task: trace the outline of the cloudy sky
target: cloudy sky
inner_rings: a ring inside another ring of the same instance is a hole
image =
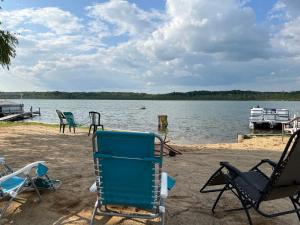
[[[1,29],[7,29],[18,34],[19,44],[17,48],[17,56],[13,61],[10,70],[0,69],[0,91],[128,91],[158,93],[177,91],[206,90],[229,90],[233,89],[271,91],[284,91],[300,90],[300,0],[150,0],[127,1],[123,0],[97,1],[83,0],[79,1],[69,0],[4,0],[0,13]]]

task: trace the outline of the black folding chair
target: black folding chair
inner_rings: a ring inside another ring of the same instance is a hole
[[[221,167],[214,173],[200,190],[201,193],[216,192],[220,192],[212,208],[213,214],[222,194],[229,189],[241,202],[243,208],[230,210],[228,211],[239,210],[244,210],[247,216],[250,225],[252,225],[249,209],[253,208],[256,211],[263,216],[271,218],[292,213],[296,213],[300,222],[300,201],[299,203],[300,195],[299,196],[300,189],[300,129],[291,136],[279,161],[276,163],[268,159],[263,160],[247,172],[242,172],[227,162],[220,162]],[[289,198],[293,206],[293,209],[285,210],[280,212],[268,213],[261,210],[260,207],[262,202],[273,200],[283,198]],[[273,170],[272,174],[268,177],[261,169],[261,165],[268,164]]]

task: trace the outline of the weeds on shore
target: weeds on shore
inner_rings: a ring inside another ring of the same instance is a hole
[[[18,122],[0,122],[0,128],[3,127],[21,126],[30,126],[34,125],[41,126],[51,127],[55,127],[55,128],[59,126],[58,124],[51,124],[36,122],[25,122],[22,121]]]
[[[59,128],[59,124],[44,123],[40,122],[29,122],[19,121],[16,121],[12,122],[0,122],[0,128],[2,127],[6,127],[23,126],[42,126],[46,127]],[[88,130],[88,128],[87,126],[79,125],[78,127],[81,129]]]

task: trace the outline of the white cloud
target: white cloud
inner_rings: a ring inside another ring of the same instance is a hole
[[[153,32],[152,37],[143,43],[146,52],[150,53],[163,60],[170,60],[181,56],[185,52],[194,52],[212,54],[217,58],[221,59],[246,60],[250,60],[254,58],[264,58],[269,57],[269,40],[268,33],[263,29],[255,24],[255,15],[252,9],[242,7],[237,0],[223,1],[211,1],[197,0],[193,1],[167,0],[167,13],[169,17],[169,21],[164,26]]]
[[[53,7],[49,7],[45,8],[30,8],[18,10],[0,12],[1,19],[8,29],[14,30],[20,26],[29,25],[39,25],[49,29],[57,34],[67,34],[80,31],[82,27],[80,20],[69,12],[61,10],[61,9]]]
[[[132,36],[140,35],[152,31],[163,18],[162,14],[156,11],[147,12],[139,8],[134,4],[128,2],[124,0],[114,0],[99,4],[93,5],[86,8],[88,12],[89,16],[95,20],[93,25],[96,26],[95,22],[100,23],[100,27],[103,27],[104,21],[114,27],[111,32],[115,36],[124,34],[128,34]]]
[[[21,31],[19,37],[20,44],[17,49],[17,57],[13,62],[10,71],[0,71],[0,90],[17,90],[13,85],[14,81],[20,90],[109,91],[134,91],[165,92],[177,90],[187,91],[197,89],[222,89],[289,90],[298,89],[300,65],[300,18],[290,12],[291,17],[277,26],[274,33],[270,33],[270,28],[257,25],[254,10],[246,6],[247,1],[231,0],[166,0],[166,12],[141,9],[137,5],[121,0],[112,0],[107,2],[86,7],[87,18],[79,18],[71,13],[58,8],[34,8],[0,12],[1,19],[9,30]],[[290,6],[288,0],[280,0],[273,12],[286,12]],[[119,36],[124,38],[120,40],[114,40]]]
[[[284,53],[280,56],[285,56],[294,57],[300,55],[300,1],[296,0],[279,0],[272,9],[271,14],[271,18],[279,19],[279,20],[283,21],[279,26],[278,32],[273,35],[272,42],[273,48],[279,49]]]
[[[294,18],[299,16],[300,12],[300,1],[298,0],[278,0],[274,5],[274,6],[270,12],[269,13],[269,18],[272,20],[276,19],[282,21],[286,21],[294,19]]]
[[[282,49],[282,50],[292,54],[300,55],[300,17],[298,17],[294,19],[285,23],[284,24],[281,29],[275,36],[273,40],[273,45],[277,47]]]

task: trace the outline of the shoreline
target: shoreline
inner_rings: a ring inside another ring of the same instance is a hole
[[[189,144],[185,143],[175,143],[171,141],[170,145],[175,146],[173,147],[192,148],[198,149],[204,148],[208,149],[213,148],[218,148],[222,149],[227,148],[245,148],[249,150],[251,147],[255,149],[255,143],[259,149],[268,150],[268,146],[263,146],[266,144],[275,141],[277,145],[284,146],[290,136],[285,134],[283,137],[283,143],[282,140],[282,134],[243,134],[245,137],[240,143],[236,142],[230,142],[208,143],[193,143]],[[0,128],[3,127],[27,126],[42,126],[54,128],[59,128],[59,124],[57,123],[44,122],[34,121],[18,121],[14,122],[0,122]],[[82,130],[84,132],[89,129],[89,125],[79,125],[77,128],[78,131]],[[123,131],[122,129],[118,129],[106,128],[106,130],[119,131]],[[252,141],[256,139],[262,139],[268,143],[263,143],[259,141]],[[274,147],[274,144],[271,145],[270,148]],[[66,134],[69,132],[67,131],[64,133]],[[154,132],[158,134],[160,132]]]

